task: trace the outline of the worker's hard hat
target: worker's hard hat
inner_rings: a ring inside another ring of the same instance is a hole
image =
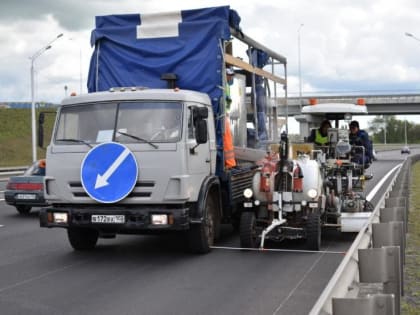
[[[227,68],[226,70],[226,74],[229,75],[234,75],[235,74],[233,69],[231,68]]]
[[[39,167],[44,168],[46,167],[46,163],[45,159],[40,159],[38,163]]]

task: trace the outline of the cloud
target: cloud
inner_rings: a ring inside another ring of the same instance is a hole
[[[245,33],[288,59],[289,95],[296,95],[298,91],[298,27],[304,24],[300,31],[302,81],[304,94],[326,91],[390,91],[397,90],[414,91],[419,88],[420,76],[420,41],[404,36],[405,31],[420,35],[420,4],[414,0],[402,0],[398,2],[386,0],[367,2],[363,0],[326,0],[314,2],[307,0],[294,1],[282,0],[269,2],[232,0],[229,5],[240,13],[242,29]],[[64,86],[68,86],[68,91],[80,91],[80,65],[82,65],[83,90],[85,85],[91,52],[89,41],[90,33],[93,28],[96,15],[167,11],[212,6],[225,5],[226,1],[210,0],[197,2],[191,0],[179,2],[167,0],[144,0],[137,2],[130,0],[113,1],[91,0],[63,0],[47,1],[12,0],[0,2],[0,46],[8,48],[0,50],[0,90],[1,100],[30,100],[30,56],[43,47],[59,34],[64,33],[63,37],[56,41],[51,49],[42,54],[35,62],[37,83],[36,88],[38,97],[46,101],[59,102],[64,95]]]

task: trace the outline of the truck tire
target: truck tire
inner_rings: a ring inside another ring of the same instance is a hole
[[[252,212],[243,212],[241,215],[239,231],[240,233],[240,244],[242,248],[257,248],[259,244],[258,241],[258,233],[256,227],[256,217],[254,213]]]
[[[70,243],[74,250],[89,250],[93,249],[96,245],[98,240],[99,234],[97,230],[86,228],[78,228],[72,227],[74,228],[69,228],[67,229],[68,237]]]
[[[31,206],[25,205],[20,205],[16,206],[16,208],[20,215],[21,214],[28,214],[30,212],[31,208]]]
[[[214,243],[215,238],[216,230],[215,230],[217,223],[215,222],[216,218],[214,211],[217,209],[215,200],[211,194],[208,194],[205,204],[204,214],[203,221],[198,224],[192,224],[188,233],[188,238],[189,248],[192,253],[203,254],[209,252]]]
[[[308,250],[319,251],[321,247],[321,225],[320,214],[317,212],[313,213],[308,214],[308,216],[306,224],[306,246]]]

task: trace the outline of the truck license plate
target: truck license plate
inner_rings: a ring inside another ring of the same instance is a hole
[[[312,208],[318,208],[318,202],[309,202],[309,207]]]
[[[125,216],[123,215],[92,215],[91,218],[91,222],[94,223],[117,224],[121,224],[125,223]]]
[[[16,197],[18,199],[30,200],[34,200],[36,199],[36,195],[34,194],[17,194]]]

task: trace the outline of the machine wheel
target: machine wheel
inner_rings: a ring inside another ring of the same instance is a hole
[[[306,226],[306,245],[308,250],[312,250],[316,251],[320,250],[321,246],[321,225],[320,214],[316,212],[317,213],[312,213],[308,214],[308,216]]]
[[[243,212],[241,216],[240,223],[240,244],[242,248],[257,248],[259,244],[258,243],[258,233],[256,227],[256,218],[254,213],[252,212]]]
[[[31,206],[25,205],[19,205],[17,206],[16,207],[17,211],[21,214],[28,214],[30,212],[31,208]]]
[[[374,207],[372,203],[366,200],[364,204],[364,206],[363,211],[366,212],[372,212],[374,209]]]
[[[207,197],[206,202],[203,221],[199,224],[192,224],[188,233],[188,239],[189,247],[191,252],[200,254],[209,253],[211,246],[213,246],[216,234],[216,226],[214,210],[217,209],[216,203],[212,195],[209,194]]]
[[[98,240],[99,234],[97,230],[86,228],[69,228],[67,229],[68,237],[69,241],[74,250],[89,250],[93,249],[96,245]]]

